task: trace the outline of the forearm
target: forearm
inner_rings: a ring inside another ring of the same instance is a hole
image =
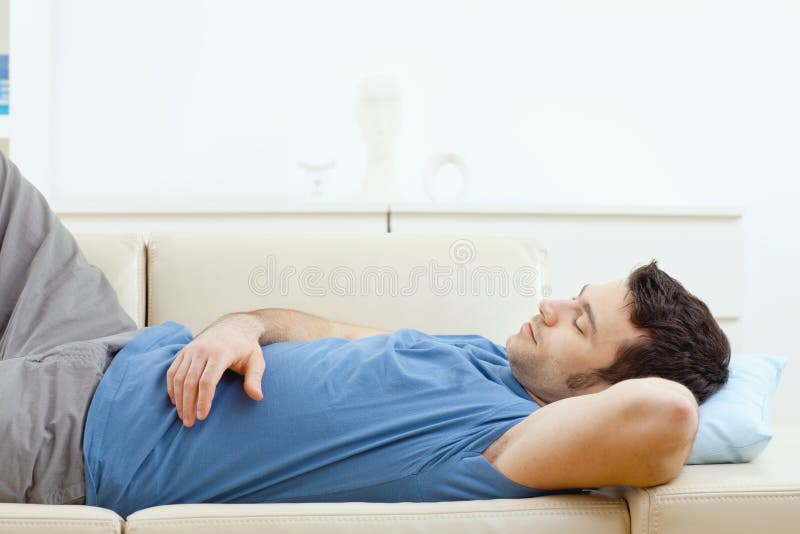
[[[262,346],[277,342],[290,341],[310,341],[327,337],[340,337],[353,340],[386,332],[378,329],[334,321],[318,316],[296,310],[279,308],[267,308],[252,311],[230,314],[220,319],[234,321],[251,335],[257,335],[259,342]]]
[[[698,405],[693,394],[684,386],[676,382],[656,377],[649,377],[622,381],[602,393],[609,397],[615,397],[611,401],[625,407],[616,412],[617,422],[616,426],[609,425],[609,429],[616,427],[626,443],[634,446],[625,453],[640,461],[626,464],[634,470],[626,475],[631,478],[629,485],[646,486],[663,484],[675,478],[681,470],[691,450],[699,421]]]
[[[648,486],[662,484],[678,475],[690,450],[697,424],[697,404],[678,390],[683,387],[654,377],[620,382],[601,392],[563,399],[540,408],[519,425],[519,439],[514,439],[498,458],[497,466],[511,473],[520,473],[517,482],[543,489],[558,489],[615,485]]]
[[[216,387],[224,373],[228,369],[245,376],[244,389],[251,398],[260,401],[263,397],[261,386],[265,365],[262,346],[281,341],[309,341],[326,337],[339,337],[354,339],[384,333],[380,330],[333,321],[295,310],[270,308],[223,315],[202,331],[177,354],[169,368],[166,377],[168,393],[186,427],[193,426],[196,416],[203,420],[210,410]]]
[[[642,389],[641,398],[659,399],[650,406],[638,411],[640,418],[638,431],[655,440],[649,449],[655,454],[651,458],[653,465],[658,466],[662,478],[657,484],[665,483],[679,475],[691,451],[699,423],[699,407],[695,397],[688,388],[677,382],[656,377],[649,377],[624,381]],[[621,382],[616,386],[625,386]]]

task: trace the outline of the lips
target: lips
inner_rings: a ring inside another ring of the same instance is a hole
[[[526,332],[532,340],[538,344],[538,342],[535,336],[531,322],[525,322],[524,327]]]

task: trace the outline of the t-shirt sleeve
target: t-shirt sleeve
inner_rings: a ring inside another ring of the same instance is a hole
[[[518,401],[509,403],[494,410],[480,422],[463,448],[443,462],[425,469],[418,474],[423,500],[433,501],[503,499],[538,497],[555,492],[524,486],[508,478],[495,467],[482,455],[482,451],[512,427],[531,414],[529,403]]]

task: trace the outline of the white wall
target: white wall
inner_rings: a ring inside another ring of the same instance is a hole
[[[188,197],[303,196],[297,160],[336,157],[335,196],[355,197],[363,171],[363,144],[353,115],[357,83],[370,74],[384,72],[396,76],[404,97],[402,127],[397,147],[398,196],[418,198],[424,164],[433,153],[446,150],[462,153],[474,181],[471,199],[507,199],[511,190],[522,190],[521,198],[547,202],[691,203],[739,203],[744,197],[728,156],[748,143],[756,133],[746,127],[761,120],[754,106],[740,106],[763,95],[762,76],[782,69],[789,53],[779,28],[790,20],[777,4],[688,1],[641,5],[637,2],[461,2],[372,2],[367,0],[275,2],[236,2],[75,0],[70,2],[39,0],[37,5],[50,5],[49,18],[37,14],[49,36],[38,52],[49,66],[51,127],[37,130],[30,138],[49,139],[53,162],[49,178],[55,203],[66,206],[113,200],[120,205],[151,197],[154,190],[178,203]],[[16,2],[16,9],[36,10],[25,2]],[[17,91],[28,92],[24,79]]]
[[[800,368],[794,323],[800,295],[795,274],[800,272],[800,210],[794,209],[800,184],[800,3],[790,0],[636,2],[632,0],[542,2],[514,1],[356,1],[234,2],[73,0],[69,2],[12,0],[12,107],[12,156],[58,208],[120,209],[155,202],[179,208],[306,197],[297,159],[338,159],[328,190],[329,199],[356,199],[364,169],[364,149],[353,113],[357,82],[375,72],[395,75],[403,93],[403,119],[396,150],[398,177],[395,200],[424,199],[421,183],[425,162],[434,152],[455,151],[465,157],[473,182],[467,201],[657,205],[664,204],[739,204],[745,206],[746,281],[744,311],[745,351],[777,352],[792,357],[774,411],[776,420],[800,422],[793,408],[800,399]]]

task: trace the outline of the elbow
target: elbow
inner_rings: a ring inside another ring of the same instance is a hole
[[[673,400],[668,407],[668,419],[671,432],[670,441],[674,455],[680,462],[678,466],[678,471],[681,468],[691,451],[697,431],[699,423],[699,407],[697,402],[693,395],[688,396],[690,397],[683,396],[679,399]]]
[[[693,397],[689,398],[682,396],[665,402],[663,433],[661,437],[663,447],[659,447],[654,470],[655,478],[652,485],[666,484],[676,478],[681,472],[692,449],[698,426],[699,420],[698,404]]]
[[[625,408],[621,414],[622,425],[628,425],[629,438],[632,444],[625,475],[621,477],[623,485],[646,487],[668,483],[679,475],[691,451],[697,431],[699,418],[698,405],[694,396],[688,388],[676,382],[654,377],[632,379],[617,383],[608,390],[616,389],[618,397],[624,399]]]

